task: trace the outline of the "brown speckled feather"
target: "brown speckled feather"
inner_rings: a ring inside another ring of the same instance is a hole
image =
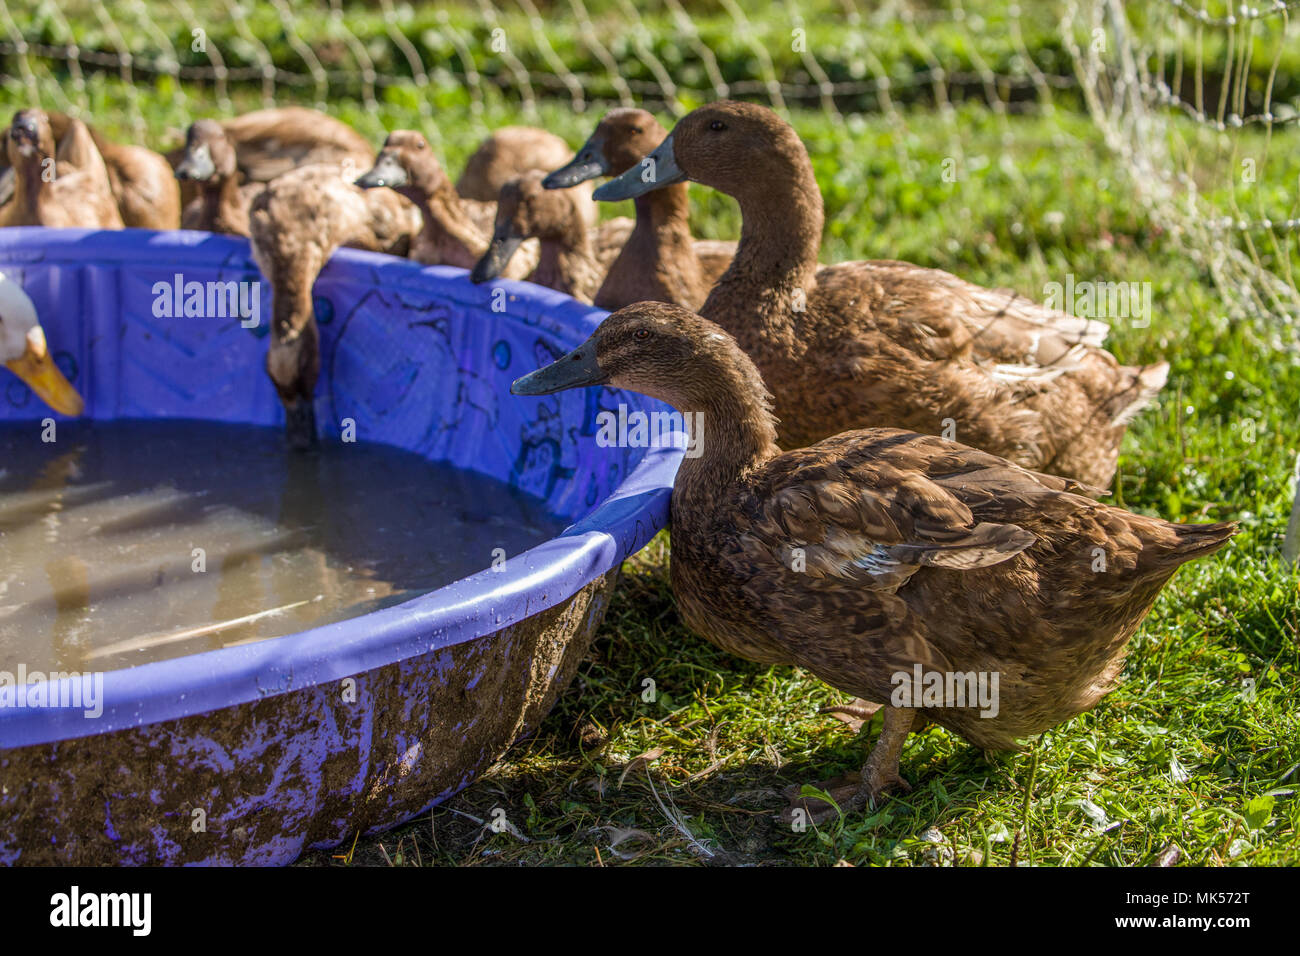
[[[732,266],[718,281],[700,311],[732,333],[759,367],[776,400],[782,448],[800,447],[852,428],[881,423],[944,436],[999,454],[1023,466],[1069,476],[1096,488],[1110,484],[1125,423],[1163,386],[1168,367],[1125,368],[1101,348],[1105,324],[1078,319],[1001,290],[984,289],[942,272],[888,260],[817,267],[823,221],[822,199],[804,146],[787,123],[763,107],[726,101],[699,108],[680,120],[671,137],[676,163],[688,177],[737,197],[744,220],[741,242]]]
[[[726,648],[763,661],[781,657],[808,668],[830,684],[877,703],[890,702],[890,676],[919,664],[928,671],[999,671],[1002,711],[992,721],[960,708],[925,712],[925,716],[985,747],[1012,747],[1016,739],[1045,730],[1092,706],[1111,686],[1122,665],[1123,650],[1159,589],[1180,564],[1225,542],[1232,526],[1182,528],[1095,502],[1069,491],[1064,480],[1026,471],[992,455],[932,437],[887,428],[852,432],[769,460],[739,484],[702,502],[676,500],[674,517],[673,582],[689,623]],[[710,515],[699,528],[689,518]],[[1104,555],[1106,571],[1093,570]],[[749,643],[765,644],[756,655]]]
[[[888,716],[880,753],[863,773],[870,790],[889,782],[914,711],[985,748],[1008,748],[1091,707],[1115,685],[1128,643],[1162,587],[1181,564],[1220,549],[1236,530],[1232,524],[1176,525],[1094,501],[1072,480],[1033,472],[998,456],[934,436],[884,427],[844,433],[799,450],[780,452],[768,394],[754,365],[718,326],[678,308],[644,302],[611,315],[576,355],[591,349],[608,384],[660,398],[692,417],[700,454],[686,456],[675,479],[672,506],[672,583],[681,614],[691,628],[732,653],[757,661],[800,665],[834,686],[872,702],[903,709],[902,723]],[[983,717],[977,706],[895,705],[896,674],[911,675],[918,666],[927,672],[998,675],[997,714]],[[580,365],[567,355],[554,365],[556,376]]]

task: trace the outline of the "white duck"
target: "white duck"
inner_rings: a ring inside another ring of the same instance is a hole
[[[53,362],[34,304],[18,282],[0,272],[0,361],[32,389],[34,393],[53,409],[69,416],[79,415],[84,409],[83,399]]]

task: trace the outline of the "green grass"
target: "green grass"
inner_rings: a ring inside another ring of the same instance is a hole
[[[766,864],[980,864],[1147,865],[1175,845],[1182,864],[1300,864],[1300,804],[1294,797],[1300,754],[1299,574],[1277,556],[1291,500],[1290,476],[1300,441],[1300,360],[1293,328],[1276,318],[1237,319],[1201,267],[1134,202],[1131,183],[1085,116],[1071,109],[1008,118],[971,103],[945,118],[920,106],[895,114],[863,114],[840,127],[819,112],[795,111],[791,118],[808,143],[828,205],[823,260],[899,257],[1042,298],[1044,283],[1076,278],[1153,283],[1154,315],[1148,329],[1115,322],[1110,346],[1124,361],[1170,360],[1170,386],[1130,429],[1112,501],[1175,521],[1240,520],[1243,530],[1226,552],[1181,570],[1135,639],[1122,684],[1095,709],[1040,737],[1023,753],[986,755],[937,727],[910,738],[901,766],[915,790],[825,828],[795,833],[775,822],[781,788],[859,767],[880,723],[857,737],[818,709],[845,696],[798,669],[759,667],[728,656],[684,629],[668,586],[666,534],[633,559],[581,675],[539,729],[471,787],[421,820],[334,852],[358,864],[580,864],[747,862]],[[435,83],[425,110],[407,88],[389,88],[376,111],[344,99],[329,108],[377,142],[387,127],[424,129],[454,172],[487,128],[520,120],[517,103],[491,89],[479,114],[461,85]],[[1277,218],[1297,215],[1300,156],[1276,134],[1254,185],[1234,177],[1239,155],[1265,156],[1262,136],[1241,132],[1199,186],[1211,199]],[[152,142],[165,146],[193,116],[217,112],[205,90],[161,85],[134,91]],[[85,93],[96,121],[111,133],[130,132],[130,98],[119,79],[93,75]],[[733,201],[694,186],[693,225],[700,236],[734,238],[740,222]],[[597,116],[573,114],[566,101],[543,101],[540,122],[575,144],[585,138]],[[26,85],[13,74],[0,82],[0,110],[27,103]],[[66,76],[49,72],[38,84],[44,106],[60,106]],[[1300,269],[1295,236],[1269,263],[1277,272]],[[499,807],[520,836],[483,828]],[[258,92],[234,88],[233,109],[259,106]],[[643,679],[655,680],[657,700],[641,700]],[[1183,141],[1199,134],[1176,122],[1171,134]],[[304,862],[337,865],[334,854],[318,853]],[[940,171],[951,158],[958,181],[945,183]],[[922,838],[937,829],[942,847]]]
[[[687,106],[718,79],[754,93],[756,83],[774,77],[815,87],[822,76],[841,87],[841,106],[876,110],[882,102],[871,84],[882,75],[890,80],[890,96],[901,102],[928,101],[931,89],[925,70],[940,63],[961,90],[979,90],[984,72],[1019,77],[1024,96],[1035,96],[1024,65],[1030,60],[1044,76],[1068,81],[1074,69],[1061,29],[1064,4],[1006,3],[989,0],[914,0],[870,10],[844,0],[802,0],[777,12],[749,5],[742,24],[723,2],[689,3],[691,29],[683,29],[668,3],[619,0],[532,0],[544,29],[541,36],[523,2],[461,0],[436,4],[395,4],[396,18],[389,24],[379,3],[344,0],[339,18],[301,9],[290,18],[293,36],[273,4],[247,4],[243,22],[193,2],[194,17],[184,15],[184,4],[161,0],[115,6],[107,25],[91,0],[20,0],[14,19],[27,42],[58,46],[75,42],[84,50],[111,52],[124,48],[149,63],[164,41],[180,66],[209,67],[208,54],[193,49],[193,31],[201,28],[228,68],[258,68],[267,60],[277,68],[309,79],[316,69],[333,72],[332,84],[349,95],[360,94],[362,67],[371,66],[379,76],[414,78],[410,51],[436,81],[441,77],[460,85],[481,76],[490,84],[513,85],[522,71],[541,94],[571,96],[571,89],[552,73],[555,61],[583,79],[585,96],[611,98],[619,90],[602,52],[588,40],[593,35],[618,66],[619,77],[639,95],[660,96],[662,75],[668,75]],[[1230,52],[1228,30],[1173,29],[1180,20],[1165,3],[1129,6],[1130,29],[1161,40],[1165,56],[1182,55],[1189,78],[1198,59],[1204,62],[1201,83],[1212,109]],[[1251,32],[1253,55],[1245,81],[1253,97],[1263,93],[1275,58],[1274,94],[1286,101],[1300,96],[1300,51],[1278,17],[1262,19]],[[1073,23],[1073,41],[1084,48],[1093,41],[1093,22],[1081,12]],[[1210,12],[1235,12],[1237,5],[1224,0],[1210,0]],[[803,95],[811,105],[819,96],[815,88]],[[405,48],[394,41],[393,32],[403,35]],[[584,8],[589,24],[575,12]]]

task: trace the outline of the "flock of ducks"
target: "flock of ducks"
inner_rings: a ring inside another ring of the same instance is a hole
[[[23,109],[6,132],[0,225],[191,228],[245,235],[274,295],[267,369],[285,406],[289,444],[302,448],[316,440],[311,401],[319,372],[319,344],[311,297],[313,281],[337,247],[351,246],[469,270],[474,281],[523,277],[613,312],[581,347],[512,386],[519,396],[601,385],[640,392],[706,420],[702,454],[683,460],[673,488],[671,578],[680,613],[691,628],[726,650],[755,661],[798,664],[858,698],[857,714],[883,710],[883,730],[860,775],[824,784],[837,804],[858,807],[905,783],[898,764],[908,733],[932,721],[987,749],[1007,749],[1094,706],[1116,683],[1129,639],[1179,565],[1222,548],[1236,530],[1234,524],[1174,525],[1096,501],[1111,483],[1125,426],[1166,384],[1168,365],[1123,366],[1103,346],[1106,324],[1068,315],[1008,291],[982,288],[944,272],[893,260],[819,264],[824,205],[804,144],[778,114],[758,105],[724,101],[697,108],[668,131],[644,109],[616,109],[605,116],[576,154],[550,132],[522,126],[497,130],[480,147],[455,185],[420,132],[394,130],[378,152],[346,125],[314,111],[288,107],[192,124],[184,147],[168,156],[112,143],[76,118]],[[12,282],[0,281],[0,357],[54,407],[75,415],[79,399],[54,368],[35,317]],[[968,702],[901,696],[899,675],[998,675],[995,716]],[[738,243],[696,239],[689,229],[688,181],[734,196],[744,220]],[[596,201],[634,200],[635,218],[598,221]],[[786,812],[824,820],[837,806],[795,796]]]

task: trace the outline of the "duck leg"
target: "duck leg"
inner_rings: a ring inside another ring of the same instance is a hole
[[[880,736],[861,772],[861,785],[855,801],[856,808],[873,801],[886,791],[896,788],[910,793],[911,787],[899,774],[899,762],[905,741],[914,728],[924,724],[924,720],[915,709],[888,707],[884,711],[884,725]]]
[[[820,709],[818,713],[831,715],[845,723],[854,734],[858,733],[874,716],[880,709],[882,705],[868,701],[862,698],[858,698],[847,704],[830,705]]]
[[[780,817],[785,824],[808,823],[819,825],[835,818],[840,811],[836,805],[848,813],[874,802],[887,791],[894,789],[910,792],[911,787],[899,774],[899,762],[905,741],[915,726],[923,725],[924,720],[914,708],[884,707],[884,728],[860,773],[856,775],[846,774],[816,786],[831,797],[835,805],[813,798],[799,798],[797,789],[786,794],[792,801]]]

